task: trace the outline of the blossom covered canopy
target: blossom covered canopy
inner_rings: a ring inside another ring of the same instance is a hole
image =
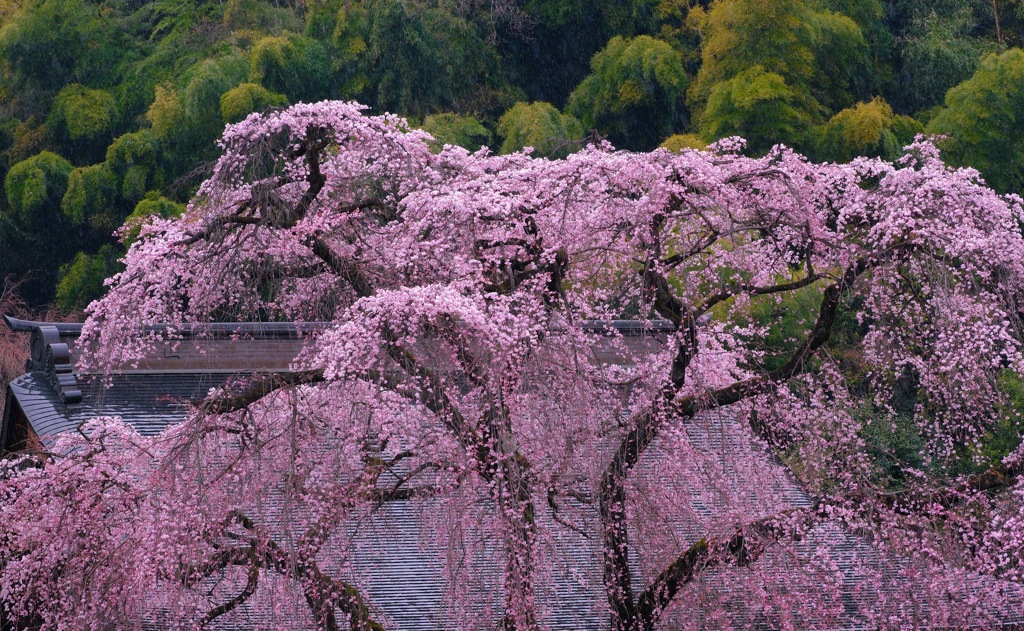
[[[181,628],[230,619],[249,599],[269,603],[279,626],[367,629],[387,626],[350,566],[322,567],[325,547],[342,546],[346,525],[393,500],[430,497],[433,535],[443,551],[454,627],[494,626],[465,604],[480,598],[473,555],[493,555],[503,624],[516,630],[545,627],[556,604],[540,595],[560,541],[574,533],[595,539],[600,559],[580,580],[596,581],[603,598],[594,605],[616,630],[730,625],[728,603],[709,597],[701,579],[727,567],[734,593],[761,594],[767,624],[786,627],[794,610],[825,626],[839,617],[830,588],[791,590],[755,572],[761,557],[788,549],[821,524],[862,537],[899,561],[930,605],[909,609],[879,600],[874,611],[855,612],[867,626],[980,623],[991,610],[971,589],[980,576],[1019,583],[1024,537],[1019,449],[976,476],[936,478],[955,461],[973,457],[1008,412],[999,379],[1022,370],[1016,307],[1024,274],[1020,200],[992,193],[973,171],[946,168],[931,143],[919,141],[895,164],[875,159],[816,165],[780,145],[761,158],[744,158],[740,140],[721,141],[706,151],[631,153],[598,144],[559,161],[449,147],[432,155],[427,135],[394,116],[366,116],[355,103],[323,102],[247,118],[225,130],[222,156],[181,219],[151,221],[132,244],[107,297],[93,304],[81,339],[91,371],[130,366],[175,330],[142,333],[149,324],[284,320],[325,322],[287,375],[265,376],[214,392],[180,426],[145,439],[116,419],[99,419],[78,438],[67,437],[47,466],[7,472],[0,530],[0,591],[11,617],[42,621],[45,628],[134,628],[154,610]],[[904,467],[898,495],[881,481],[864,439],[868,423],[888,423],[896,384],[914,382],[922,468]],[[687,423],[716,408],[741,421],[752,447],[726,467],[690,442]],[[765,476],[765,451],[778,454],[812,501],[797,508],[769,492],[744,500]],[[853,397],[830,339],[841,320],[864,367],[868,404]],[[672,330],[641,351],[604,321],[669,321]],[[773,303],[806,313],[793,327],[755,316]],[[709,516],[691,508],[700,493],[728,509]],[[699,541],[679,537],[680,522],[697,524]]]

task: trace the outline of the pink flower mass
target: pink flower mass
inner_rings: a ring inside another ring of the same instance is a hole
[[[526,629],[555,627],[564,601],[550,591],[556,575],[595,595],[586,613],[612,629],[851,626],[871,628],[989,626],[999,623],[998,594],[1024,594],[1023,451],[963,474],[963,460],[979,463],[987,435],[1013,414],[1001,383],[1022,372],[1020,306],[1024,266],[1021,199],[993,193],[973,170],[945,167],[932,143],[920,138],[897,163],[861,158],[847,164],[816,164],[780,145],[761,158],[744,157],[738,138],[699,151],[632,153],[597,144],[559,161],[449,147],[432,154],[428,136],[394,115],[368,116],[354,103],[324,102],[246,118],[222,135],[223,155],[181,219],[149,221],[83,328],[81,366],[108,373],[135,364],[176,332],[148,325],[248,321],[317,322],[289,373],[240,379],[196,402],[185,420],[157,436],[142,436],[117,418],[97,418],[78,435],[62,437],[43,467],[9,460],[0,483],[0,594],[8,616],[50,629],[214,628],[257,609],[267,629],[388,629],[356,559],[388,540],[358,537],[359,524],[386,516],[389,500],[417,500],[424,548],[436,551],[448,627]],[[894,421],[898,391],[912,382],[920,463],[900,469],[898,487],[881,480],[865,435]],[[859,576],[850,605],[841,598],[844,570],[824,550],[845,541]],[[588,566],[565,568],[566,546],[590,550]],[[756,316],[768,310],[807,314],[793,326]],[[842,369],[848,351],[867,369],[855,385]],[[840,351],[833,334],[840,325],[857,334]],[[613,322],[638,321],[628,335]]]

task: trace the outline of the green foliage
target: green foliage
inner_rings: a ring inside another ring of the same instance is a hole
[[[696,134],[675,134],[665,139],[659,146],[675,153],[679,153],[685,149],[693,149],[702,150],[707,148],[707,143]]]
[[[999,375],[998,383],[1006,398],[1001,410],[1001,421],[987,432],[982,441],[976,459],[981,468],[986,468],[997,465],[1007,456],[1016,450],[1024,436],[1024,381],[1012,371],[1006,369]]]
[[[15,83],[21,88],[31,90],[56,90],[67,83],[76,82],[94,85],[107,85],[115,76],[110,72],[121,58],[120,38],[114,24],[103,18],[97,4],[83,0],[44,0],[25,4],[0,31],[0,56],[9,64]]]
[[[224,24],[233,30],[247,29],[268,32],[279,32],[283,30],[289,30],[296,31],[302,29],[302,22],[298,15],[277,3],[272,4],[261,0],[229,0],[223,16]]]
[[[900,155],[902,147],[909,142],[907,135],[912,139],[914,134],[924,129],[921,125],[908,117],[900,117],[898,122],[891,108],[883,99],[878,97],[867,103],[861,103],[837,113],[821,130],[817,150],[819,159],[837,162],[848,162],[859,156],[880,157],[891,160]]]
[[[233,48],[220,56],[199,62],[183,74],[181,89],[171,84],[157,86],[155,99],[146,114],[153,138],[159,143],[166,164],[174,171],[182,173],[197,161],[210,157],[215,153],[215,142],[223,130],[223,123],[220,117],[221,95],[244,81],[249,69],[249,57]]]
[[[837,110],[849,105],[857,99],[866,97],[874,90],[876,78],[867,43],[858,24],[846,15],[826,11],[812,13],[811,24],[813,28],[814,74],[808,89],[820,103],[830,110]]]
[[[369,76],[368,47],[367,41],[370,36],[370,13],[363,4],[345,4],[337,10],[335,25],[332,34],[333,56],[332,71],[343,95],[353,97],[369,93],[371,84]]]
[[[901,149],[914,141],[917,136],[925,132],[925,127],[923,123],[917,119],[911,116],[896,114],[893,119],[891,128],[892,132],[896,139],[898,145]]]
[[[70,173],[67,188],[61,202],[61,211],[76,224],[85,225],[105,235],[112,233],[120,224],[122,218],[117,213],[115,204],[118,192],[118,184],[117,179],[104,163],[90,166],[76,168]]]
[[[748,141],[748,150],[754,154],[762,154],[779,142],[795,147],[803,144],[808,135],[811,125],[819,116],[820,107],[814,99],[789,86],[781,75],[769,72],[757,65],[739,74],[732,79],[717,84],[709,97],[706,109],[700,120],[701,137],[709,141],[739,135]]]
[[[6,164],[15,164],[41,152],[45,149],[49,134],[45,124],[41,124],[37,117],[31,116],[23,121],[12,121],[10,144],[6,151]]]
[[[166,139],[172,138],[183,123],[184,115],[184,109],[176,89],[170,83],[156,86],[154,100],[147,111],[145,117],[150,122],[153,138]]]
[[[658,23],[657,38],[671,44],[674,48],[682,53],[688,70],[694,73],[699,67],[700,55],[699,48],[701,27],[706,20],[706,14],[700,4],[691,0],[658,0],[655,9],[655,14]]]
[[[47,128],[54,141],[69,155],[73,156],[77,162],[91,162],[100,158],[105,152],[106,147],[113,135],[118,119],[118,112],[114,96],[108,91],[89,88],[80,84],[70,84],[60,90],[48,117]]]
[[[162,196],[155,192],[149,192],[135,207],[133,211],[124,221],[125,230],[122,235],[122,239],[127,246],[138,238],[141,227],[148,220],[155,217],[167,219],[180,216],[185,211],[185,205],[177,203]]]
[[[67,138],[73,141],[100,139],[109,134],[117,119],[117,109],[113,95],[103,90],[92,89],[80,84],[71,84],[60,90],[54,104],[47,124],[53,132],[66,134]]]
[[[592,72],[571,94],[566,111],[580,120],[585,128],[595,128],[607,135],[612,144],[634,150],[650,150],[665,136],[683,128],[687,118],[683,101],[688,81],[680,54],[668,44],[646,35],[630,39],[615,37],[591,59]]]
[[[509,153],[528,147],[533,147],[535,156],[548,157],[564,157],[579,147],[579,142],[582,138],[583,130],[579,121],[570,115],[560,113],[553,105],[544,102],[524,103],[520,102],[516,104],[500,118],[497,130],[503,141],[500,149],[500,153]]]
[[[895,43],[895,37],[887,22],[888,9],[886,0],[826,0],[822,4],[825,9],[849,17],[855,22],[867,44],[874,77],[871,88],[888,88],[892,79],[893,50]]]
[[[700,120],[708,112],[713,94],[718,91],[716,107],[721,110],[724,96],[734,92],[733,104],[740,110],[751,110],[739,104],[738,84],[723,91],[720,86],[743,75],[749,78],[761,77],[760,92],[764,95],[772,94],[768,101],[785,101],[789,105],[780,109],[781,129],[768,135],[794,142],[804,139],[806,126],[819,121],[824,111],[848,106],[859,97],[866,97],[868,89],[875,81],[868,46],[858,25],[850,17],[825,10],[809,0],[719,0],[714,2],[703,23],[702,65],[688,94],[688,102]],[[719,137],[707,130],[720,126],[720,122],[700,121],[701,132],[708,137]]]
[[[930,13],[914,21],[908,34],[901,42],[899,53],[901,64],[901,87],[896,96],[898,105],[908,112],[915,112],[941,103],[943,94],[951,87],[968,79],[977,68],[980,60],[985,54],[999,48],[995,43],[971,36],[973,18],[969,9],[965,7],[948,14]]]
[[[517,78],[516,84],[523,86],[530,100],[551,102],[560,106],[565,103],[572,89],[579,84],[588,73],[590,59],[614,36],[631,37],[641,34],[651,34],[658,31],[658,6],[661,0],[528,0],[520,4],[526,16],[528,28],[519,27],[528,37],[516,36],[513,28],[502,43],[502,56],[511,61],[511,69]],[[665,19],[671,20],[671,9],[666,7]],[[675,36],[670,27],[666,34],[671,38]]]
[[[220,99],[223,94],[243,82],[249,70],[249,60],[243,52],[236,50],[231,50],[226,54],[199,62],[183,75],[187,82],[181,92],[181,102],[184,109],[186,125],[196,134],[200,134],[206,139],[211,139],[219,136],[223,126],[216,114],[220,111]]]
[[[261,112],[270,107],[282,107],[287,105],[288,101],[285,95],[271,92],[259,84],[251,83],[244,83],[226,92],[221,96],[220,103],[221,117],[224,123],[234,123],[240,121],[253,112]]]
[[[13,166],[8,173],[5,182],[7,199],[15,219],[20,227],[31,230],[55,230],[55,218],[59,212],[61,200],[67,189],[69,176],[73,168],[69,162],[60,156],[50,152],[44,151]]]
[[[766,72],[780,76],[790,85],[806,85],[814,77],[814,39],[815,33],[813,13],[803,0],[781,0],[768,2],[761,0],[720,0],[713,3],[704,23],[704,39],[702,49],[702,65],[690,93],[691,101],[699,108],[709,99],[712,91],[718,83],[729,80],[757,64]]]
[[[118,180],[118,194],[121,200],[129,204],[133,204],[143,197],[148,187],[158,184],[157,146],[149,129],[119,136],[107,149],[105,165]]]
[[[412,3],[372,0],[367,3],[369,32],[366,36],[366,52],[360,55],[365,62],[369,100],[379,109],[421,116],[440,111],[488,110],[504,106],[507,100],[502,94],[500,82],[495,79],[499,60],[495,50],[481,38],[473,24],[445,10]],[[350,39],[351,44],[358,45],[358,40]]]
[[[924,470],[925,463],[921,455],[925,446],[925,441],[911,414],[889,414],[876,411],[866,405],[855,412],[862,422],[861,438],[864,442],[865,450],[874,466],[875,482],[891,490],[897,491],[904,486],[908,470]]]
[[[157,0],[144,3],[136,12],[122,21],[127,30],[134,30],[138,55],[124,64],[124,79],[115,90],[122,113],[128,119],[143,114],[152,101],[156,86],[173,82],[181,77],[186,70],[203,60],[223,54],[226,40],[234,39],[222,22],[223,5],[219,3],[208,3],[203,0]],[[240,34],[237,39],[244,40],[244,35]],[[238,46],[249,47],[249,42]]]
[[[759,342],[764,353],[761,369],[772,370],[783,365],[805,338],[816,320],[820,306],[819,301],[820,290],[813,285],[788,295],[780,301],[773,296],[762,297],[751,302],[749,309],[749,316],[753,325],[769,328],[768,335]]]
[[[339,18],[339,12],[343,10],[344,0],[308,0],[305,4],[304,26],[303,35],[315,39],[329,46],[333,37]]]
[[[475,151],[491,143],[492,136],[479,120],[471,116],[466,116],[453,113],[441,113],[427,116],[421,127],[436,139],[431,145],[432,150],[438,152],[447,144],[459,146],[471,151]]]
[[[104,292],[104,280],[121,269],[116,251],[111,245],[103,245],[96,254],[90,255],[79,251],[70,263],[61,266],[56,291],[56,302],[59,309],[65,313],[82,309],[94,300],[102,296]]]
[[[248,77],[250,82],[260,84],[272,91],[284,94],[292,102],[306,101],[311,102],[322,98],[326,95],[329,84],[329,73],[325,70],[330,67],[325,47],[317,40],[293,33],[286,33],[277,37],[265,37],[256,42],[250,54],[251,67]]]
[[[977,71],[971,78],[950,90],[946,96],[946,107],[927,126],[928,133],[943,134],[949,137],[942,145],[945,158],[958,165],[969,165],[979,169],[989,184],[1001,191],[1024,193],[1024,50],[1012,49],[1000,54],[986,57]]]

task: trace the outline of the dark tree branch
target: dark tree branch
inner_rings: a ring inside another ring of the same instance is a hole
[[[680,590],[707,569],[723,564],[744,567],[758,560],[770,544],[788,538],[799,540],[803,532],[819,518],[820,508],[816,505],[808,508],[789,511],[740,526],[729,536],[701,539],[682,553],[653,580],[637,599],[637,627],[647,631],[653,631],[658,617]]]
[[[224,414],[241,410],[257,402],[273,392],[283,388],[324,382],[323,370],[308,370],[295,372],[274,374],[262,379],[238,394],[195,402],[193,404],[202,411],[212,414]]]
[[[632,598],[630,572],[628,564],[628,536],[625,517],[625,477],[638,461],[641,455],[659,434],[666,418],[692,418],[700,409],[726,406],[762,392],[767,386],[790,379],[804,369],[815,352],[829,340],[843,293],[871,266],[867,259],[861,259],[850,266],[839,280],[824,290],[818,318],[810,334],[784,365],[766,374],[733,384],[702,395],[675,400],[675,395],[683,385],[685,370],[696,351],[696,331],[692,316],[688,318],[688,340],[680,344],[673,364],[671,384],[664,388],[653,405],[638,414],[602,476],[600,496],[600,514],[603,526],[604,573],[606,589],[613,615],[613,624],[616,629],[635,629],[640,622],[638,610]],[[648,267],[643,274],[656,291],[656,305],[660,314],[681,324],[686,312],[680,302],[671,296],[667,282]]]
[[[792,291],[806,287],[822,279],[822,276],[811,273],[796,281],[769,286],[755,286],[746,284],[740,285],[736,290],[726,290],[708,297],[695,311],[700,314],[706,313],[716,305],[742,293],[758,296],[767,295]]]
[[[255,546],[253,545],[247,555],[250,561],[247,582],[241,592],[228,601],[216,607],[208,612],[198,623],[198,627],[201,629],[217,618],[231,611],[246,601],[255,591],[258,585],[259,573],[260,567],[255,561]]]
[[[250,597],[256,589],[259,569],[271,570],[302,584],[307,603],[322,631],[340,631],[334,608],[339,609],[348,616],[350,631],[383,631],[383,627],[373,619],[364,599],[356,587],[325,574],[320,570],[315,558],[304,554],[299,550],[293,553],[284,549],[243,512],[235,510],[230,512],[223,522],[223,536],[245,545],[220,548],[207,563],[186,568],[183,573],[183,582],[186,587],[192,587],[203,579],[232,565],[244,565],[249,567],[249,582],[240,594],[208,613],[201,624],[203,626],[238,606]],[[241,526],[246,534],[230,531],[231,526]]]

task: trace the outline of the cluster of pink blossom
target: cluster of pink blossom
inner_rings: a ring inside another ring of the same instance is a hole
[[[105,298],[91,305],[82,340],[89,370],[113,370],[139,361],[175,331],[150,324],[285,320],[326,322],[286,376],[265,377],[215,392],[179,426],[148,440],[115,420],[99,421],[42,468],[10,469],[4,477],[0,513],[0,588],[10,616],[41,621],[45,628],[103,629],[117,614],[130,629],[155,610],[174,627],[205,624],[266,605],[279,626],[370,629],[386,626],[352,560],[359,545],[349,526],[396,500],[428,502],[452,610],[471,611],[457,625],[485,624],[471,617],[489,609],[479,584],[500,584],[503,629],[547,627],[559,604],[548,588],[566,540],[593,547],[592,567],[575,575],[601,596],[590,606],[616,630],[729,626],[746,619],[787,628],[853,616],[869,626],[971,623],[989,608],[972,590],[979,579],[1020,582],[1024,548],[1019,458],[971,476],[936,478],[955,459],[976,457],[987,434],[1008,414],[998,378],[1022,370],[1017,306],[1024,276],[1021,200],[992,193],[972,170],[947,168],[926,139],[911,146],[900,164],[864,159],[843,165],[817,165],[783,147],[751,159],[734,138],[702,151],[632,153],[597,144],[559,161],[446,147],[433,155],[426,135],[394,116],[367,117],[356,104],[324,102],[251,117],[224,132],[222,158],[180,220],[153,220],[143,228]],[[907,468],[898,494],[878,480],[857,409],[866,405],[890,415],[894,382],[914,382],[924,470]],[[829,344],[838,320],[859,326],[858,355],[870,370],[867,403],[852,396]],[[827,553],[808,551],[806,540],[834,546],[854,540],[861,611],[842,604],[843,571]],[[782,323],[755,318],[763,304],[810,310],[780,349],[769,342]],[[908,607],[885,590],[894,573],[913,586],[925,605]],[[639,328],[623,334],[615,320],[637,320]],[[796,573],[771,569],[802,559]]]

